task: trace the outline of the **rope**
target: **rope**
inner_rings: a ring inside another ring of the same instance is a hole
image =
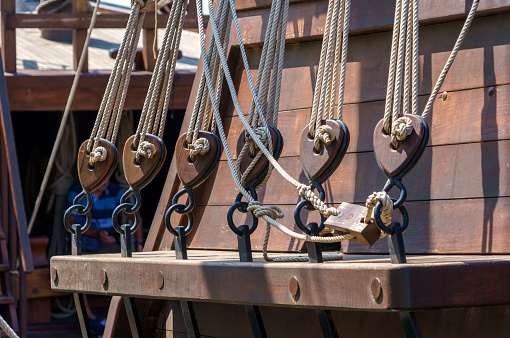
[[[470,11],[467,17],[462,29],[449,57],[443,69],[429,98],[425,108],[421,116],[425,119],[429,116],[432,109],[433,102],[434,102],[436,97],[453,62],[466,36],[478,8],[479,0],[474,0],[471,7]]]
[[[336,99],[338,99],[338,111],[337,116],[341,121],[343,114],[343,106],[345,86],[345,81],[349,27],[350,5],[350,0],[334,0],[329,2],[319,64],[310,120],[309,125],[309,135],[314,138],[314,146],[317,152],[321,150],[321,142],[327,144],[332,141],[330,131],[328,137],[325,137],[324,128],[321,124],[323,118],[329,119],[333,119]],[[340,64],[340,73],[337,71]]]
[[[79,81],[90,41],[91,34],[96,22],[100,1],[98,0],[94,9],[85,42],[70,92],[62,118],[49,161],[39,191],[31,217],[28,226],[28,233],[30,234],[33,228],[35,220],[41,205],[43,196],[46,189],[61,142],[65,129]]]
[[[402,68],[403,49],[406,49],[404,97],[403,109],[408,110],[409,82],[412,82],[411,90],[412,102],[411,109],[413,114],[417,114],[418,110],[417,96],[418,92],[418,0],[412,0],[412,11],[411,15],[412,33],[406,31],[407,10],[410,0],[405,0],[402,6],[402,0],[397,0],[391,52],[387,92],[384,119],[384,129],[387,133],[391,133],[391,143],[394,148],[398,148],[398,142],[403,140],[413,131],[412,122],[408,117],[399,117],[400,109],[399,105],[400,95],[400,79]],[[455,58],[466,36],[478,8],[479,0],[474,0],[466,20],[449,57],[437,81],[421,116],[425,119],[430,115],[434,101]],[[391,221],[391,214],[393,210],[393,202],[385,191],[375,192],[367,198],[366,204],[368,211],[364,222],[368,223],[373,210],[377,202],[381,202],[383,206],[380,217],[387,226]],[[393,100],[393,116],[390,115]],[[399,63],[396,67],[397,51]],[[389,122],[393,119],[391,127]]]
[[[5,333],[6,333],[8,337],[13,338],[19,338],[12,328],[11,328],[1,315],[0,317],[0,326]]]
[[[64,8],[72,4],[72,0],[47,0],[42,2],[35,8],[35,12],[38,14],[45,13],[51,14],[52,13],[56,13],[63,9]]]
[[[209,96],[220,138],[223,145],[232,174],[234,180],[240,192],[245,196],[250,204],[255,201],[241,184],[236,174],[236,168],[227,141],[221,120],[218,103],[215,96],[210,93],[214,93],[210,66],[209,64],[205,44],[205,36],[203,26],[203,19],[198,15],[199,26],[200,44],[203,62],[205,82],[209,90]],[[232,98],[234,106],[238,115],[246,130],[263,153],[274,167],[279,171],[281,175],[299,189],[303,185],[287,174],[260,141],[244,116],[239,103],[232,78],[229,70],[224,52],[218,52],[224,73]],[[284,233],[296,239],[315,242],[330,243],[352,238],[351,234],[329,237],[311,236],[304,234],[300,234],[290,230],[265,214],[262,218]],[[214,39],[211,40],[211,45],[215,44],[218,51],[222,49],[220,43],[219,35],[212,1],[209,0],[210,22]],[[231,3],[232,14],[238,35],[240,35],[240,30],[235,18],[235,8],[232,0]],[[239,42],[243,61],[247,60],[242,39]],[[250,71],[246,68],[247,61],[244,65],[248,75],[248,82],[252,84]],[[203,7],[200,0],[197,3],[197,11],[200,13]],[[331,208],[331,214],[339,214],[335,208]],[[323,205],[327,207],[322,201]]]
[[[87,151],[90,153],[96,153],[96,149],[100,138],[106,139],[115,144],[121,117],[135,57],[139,38],[145,14],[151,3],[151,0],[132,0],[131,5],[132,9],[128,21],[124,36],[112,71],[101,103],[93,129],[87,145]],[[99,154],[90,157],[91,165],[95,161],[103,159]]]
[[[149,158],[155,155],[155,148],[151,143],[144,141],[145,135],[151,133],[162,139],[166,120],[175,71],[186,11],[187,1],[181,0],[177,0],[173,2],[164,35],[161,50],[157,58],[154,71],[151,80],[136,133],[134,144],[137,148],[136,159],[139,162],[142,156]]]

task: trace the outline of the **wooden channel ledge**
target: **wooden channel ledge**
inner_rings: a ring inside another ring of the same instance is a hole
[[[479,255],[436,255],[408,256],[409,263],[404,265],[391,264],[388,256],[362,255],[345,255],[345,260],[320,264],[302,263],[265,263],[260,253],[256,253],[252,264],[239,262],[237,252],[192,250],[188,252],[189,260],[176,260],[173,251],[135,253],[132,258],[123,258],[118,254],[74,256],[56,256],[51,259],[51,288],[56,291],[166,299],[184,299],[222,303],[341,309],[394,310],[412,310],[436,308],[452,308],[510,304],[510,289],[505,281],[510,273],[510,255],[483,256]],[[296,279],[300,289],[294,297],[292,291],[297,291],[290,279]]]

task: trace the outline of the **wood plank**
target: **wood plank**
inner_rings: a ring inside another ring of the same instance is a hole
[[[419,254],[426,253],[510,253],[510,231],[507,226],[510,216],[510,197],[500,197],[498,198],[421,201],[411,201],[405,203],[410,219],[410,226],[404,236],[406,252]],[[233,232],[228,228],[226,217],[229,206],[195,207],[194,214],[196,221],[196,226],[188,241],[190,248],[209,249],[237,250],[237,239]],[[269,249],[273,251],[299,251],[303,243],[287,236],[272,227]],[[373,247],[369,248],[365,246],[347,242],[341,246],[347,252],[388,252],[386,240],[379,240]],[[294,205],[279,205],[287,217],[278,221],[288,228],[298,231],[294,223],[293,215]],[[266,222],[260,222],[259,226],[252,236],[252,249],[261,251]],[[319,221],[318,212],[301,215],[304,222]],[[162,250],[169,250],[171,241],[170,235],[167,230],[163,235],[162,241],[167,244],[162,246]],[[236,224],[241,225],[243,221],[251,221],[251,217],[243,214],[235,215]],[[397,211],[393,215],[395,221],[399,221],[399,215]]]
[[[435,101],[432,114],[428,121],[430,129],[429,145],[437,145],[497,140],[510,138],[510,117],[506,112],[510,110],[510,84],[492,87],[449,92],[446,101],[439,99]],[[348,152],[373,151],[373,145],[372,135],[377,122],[381,119],[384,108],[384,101],[373,101],[369,102],[349,104],[344,106],[343,120],[346,124],[350,133],[350,141]],[[311,108],[302,109],[280,112],[278,127],[284,140],[284,147],[281,157],[294,156],[299,156],[299,145],[298,140],[303,129],[308,125],[311,112]],[[236,115],[223,120],[228,142],[233,152],[239,136],[244,129],[239,117]],[[428,97],[422,95],[419,99],[420,110],[424,108]],[[462,112],[462,114],[452,114],[452,112]],[[226,160],[224,152],[221,159]],[[235,151],[232,156],[236,158]]]
[[[119,254],[72,256],[53,256],[50,265],[57,270],[58,278],[52,285],[53,290],[113,295],[128,295],[136,297],[166,299],[183,299],[235,304],[249,304],[296,307],[315,307],[336,309],[399,310],[438,308],[453,308],[510,304],[510,289],[501,287],[501,281],[510,271],[510,256],[424,256],[410,257],[408,265],[390,264],[389,257],[358,256],[346,255],[343,261],[320,264],[299,263],[281,264],[261,262],[258,254],[254,263],[238,262],[234,253],[230,257],[214,252],[190,251],[188,260],[176,260],[173,252],[145,253],[134,253],[133,258],[122,258]],[[375,277],[381,281],[382,298],[375,303],[369,287]],[[289,281],[292,276],[298,280],[300,288],[299,298],[293,298],[289,290]],[[108,285],[106,290],[96,277],[101,270],[107,271]],[[164,274],[165,286],[159,290],[156,281],[158,273]],[[210,257],[205,262],[201,259],[204,255]]]
[[[466,198],[483,198],[503,196],[510,196],[510,178],[508,165],[510,161],[510,140],[448,145],[426,148],[423,156],[417,165],[403,181],[408,191],[408,201],[417,200],[430,200]],[[346,154],[340,166],[324,185],[326,193],[326,202],[331,203],[351,202],[364,203],[370,194],[383,188],[386,178],[379,168],[372,152]],[[197,196],[196,205],[232,205],[238,192],[227,161],[220,161],[218,168],[204,184],[204,193]],[[272,205],[281,205],[297,203],[299,197],[297,189],[283,178],[275,169],[266,185],[258,190],[259,201]],[[280,165],[294,178],[307,185],[308,181],[303,171],[300,157],[284,157],[279,160]],[[470,223],[472,227],[477,223]]]
[[[5,72],[16,72],[16,33],[15,29],[6,27],[4,23],[6,19],[6,16],[14,14],[16,11],[16,6],[15,2],[11,1],[1,1],[0,4],[1,21],[0,25],[1,35],[1,54],[3,66]]]
[[[510,83],[510,73],[507,62],[510,58],[510,36],[498,33],[502,31],[510,31],[510,13],[475,20],[441,89],[449,92]],[[345,103],[355,103],[385,99],[388,73],[391,38],[390,32],[351,37],[349,41],[349,46],[346,78]],[[319,60],[321,41],[294,44],[288,44],[286,48],[279,111],[310,108],[312,104],[316,73]],[[419,95],[429,95],[448,57],[462,26],[462,22],[448,23],[422,27],[420,31],[419,68],[420,80]],[[236,82],[240,104],[243,112],[248,113],[251,102],[251,95],[246,74],[242,72],[241,79]],[[252,77],[256,77],[261,48],[253,48],[247,50]],[[234,114],[232,105],[229,114]]]
[[[36,28],[59,29],[86,29],[90,26],[91,14],[5,14],[5,27],[9,29],[22,28]],[[99,13],[97,19],[95,28],[125,28],[127,24],[129,15],[121,14],[103,14]],[[154,16],[148,16],[144,19],[143,28],[154,28],[155,24]],[[165,28],[168,18],[168,14],[162,14],[158,16],[158,28]],[[184,28],[196,28],[196,20],[185,18]]]
[[[309,40],[321,40],[325,25],[327,6],[327,1],[291,1],[288,17],[286,36],[287,42],[299,42]],[[392,29],[394,14],[394,2],[389,3],[383,0],[369,0],[361,2],[352,2],[351,6],[350,27],[350,35],[365,34],[380,31],[388,31]],[[245,45],[261,44],[265,37],[265,24],[268,19],[270,2],[266,0],[260,1],[252,0],[236,4],[236,9],[247,8],[255,4],[257,8],[240,11],[238,15]],[[433,0],[420,1],[420,9],[419,14],[420,26],[464,19],[471,7],[462,0],[449,1],[440,6]],[[510,11],[510,6],[506,0],[498,0],[479,4],[477,16],[483,16]],[[245,7],[244,3],[252,3]]]
[[[47,111],[64,110],[67,100],[67,96],[72,84],[74,74],[67,72],[53,72],[45,76],[43,72],[29,72],[25,74],[37,74],[33,76],[8,76],[7,81],[9,89],[9,97],[13,111]],[[96,72],[85,74],[81,77],[72,107],[73,110],[97,110],[100,105],[109,76],[109,72]],[[128,90],[129,94],[126,98],[125,109],[142,109],[151,76],[151,72],[134,72]],[[177,71],[174,79],[173,92],[170,103],[171,109],[184,109],[187,105],[194,76],[194,72],[188,71]]]
[[[424,337],[470,337],[481,336],[500,337],[505,336],[509,329],[510,325],[506,319],[510,314],[510,306],[494,306],[485,308],[445,309],[421,311],[416,313]],[[405,334],[400,323],[399,315],[395,312],[382,312],[346,310],[331,310],[331,318],[343,337],[387,337],[404,338]],[[318,337],[322,336],[315,311],[311,309],[271,307],[259,306],[268,337]],[[243,308],[239,305],[204,303],[197,302],[195,306],[196,312],[206,312],[211,318],[199,318],[199,325],[206,334],[217,333],[213,337],[235,338],[242,336],[232,329],[233,327],[243,334],[248,329],[246,336],[250,336],[250,331]],[[188,335],[171,329],[171,322],[175,320],[175,313],[169,313],[167,320],[167,326],[159,330],[165,333],[164,337],[184,338]]]
[[[406,204],[410,219],[410,225],[408,230],[404,235],[406,251],[412,253],[447,253],[456,254],[469,252],[490,254],[497,253],[505,253],[510,251],[510,232],[507,225],[510,219],[510,198],[506,197],[494,198],[459,200],[425,201],[410,202]],[[342,249],[346,252],[388,252],[386,240],[380,240],[370,248],[351,242],[342,243]]]

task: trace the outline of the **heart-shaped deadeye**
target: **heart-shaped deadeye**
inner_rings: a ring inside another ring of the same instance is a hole
[[[135,135],[131,136],[125,143],[123,154],[123,166],[126,179],[129,184],[132,188],[141,189],[151,182],[154,177],[160,170],[166,158],[166,148],[164,142],[158,137],[147,133],[144,138],[144,142],[148,142],[154,146],[153,150],[153,155],[149,158],[144,156],[140,156],[140,163],[136,163],[136,158],[137,148],[135,148],[133,143],[135,139]]]
[[[269,161],[263,154],[262,155],[250,171],[246,178],[246,184],[249,186],[255,186],[263,180],[267,173],[269,166]],[[283,149],[283,139],[278,129],[272,126],[268,126],[269,131],[272,139],[272,154],[275,159],[278,159]],[[254,159],[248,151],[247,151],[241,159],[240,169],[242,174],[248,168]],[[238,158],[245,143],[246,130],[243,130],[239,136],[236,149]]]
[[[328,119],[321,121],[321,125],[325,125],[330,126],[334,135],[334,139],[329,145],[321,144],[321,151],[317,153],[314,147],[314,138],[310,137],[308,125],[303,129],[300,142],[300,154],[304,172],[310,180],[322,183],[333,173],[340,163],[343,158],[348,147],[350,138],[348,130],[345,124],[339,120]]]
[[[77,158],[77,165],[79,180],[84,190],[90,193],[94,191],[108,180],[114,171],[118,163],[117,148],[110,142],[100,138],[98,142],[98,147],[103,147],[106,151],[106,155],[105,159],[101,161],[96,161],[93,165],[90,165],[90,157],[91,155],[87,150],[88,139],[80,146]]]
[[[175,148],[176,163],[178,175],[184,187],[189,187],[193,188],[205,181],[217,164],[219,160],[221,152],[221,146],[220,141],[217,136],[209,132],[203,131],[199,131],[198,138],[206,138],[209,144],[209,151],[203,155],[197,155],[194,161],[191,160],[190,153],[186,140],[186,134],[181,135],[177,141]]]
[[[391,142],[391,136],[385,133],[383,129],[383,120],[379,121],[374,131],[373,142],[376,159],[380,168],[388,178],[402,178],[412,169],[422,155],[428,141],[429,134],[427,122],[422,117],[417,115],[406,114],[402,116],[410,118],[412,122],[413,130],[404,140],[400,141],[397,149],[393,149]]]

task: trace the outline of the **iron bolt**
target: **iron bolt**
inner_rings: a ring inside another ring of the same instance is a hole
[[[446,101],[447,99],[448,94],[445,90],[441,95],[441,97],[442,101]]]
[[[58,276],[57,269],[55,267],[51,267],[51,278],[54,283],[56,283],[58,278]]]
[[[105,270],[103,269],[101,269],[100,274],[100,281],[103,286],[105,286],[107,283],[107,274]]]
[[[163,289],[164,285],[164,277],[162,272],[160,270],[157,274],[156,278],[156,282],[157,286],[160,290]]]
[[[491,97],[493,97],[495,94],[495,89],[496,88],[492,87],[490,88],[489,88],[488,92],[488,96]]]
[[[371,291],[373,299],[376,301],[380,300],[380,298],[382,295],[382,286],[381,282],[378,278],[374,278],[371,283]]]
[[[297,300],[296,298],[298,298],[300,289],[299,283],[296,277],[295,278],[294,276],[290,278],[289,283],[289,290],[292,296]]]

